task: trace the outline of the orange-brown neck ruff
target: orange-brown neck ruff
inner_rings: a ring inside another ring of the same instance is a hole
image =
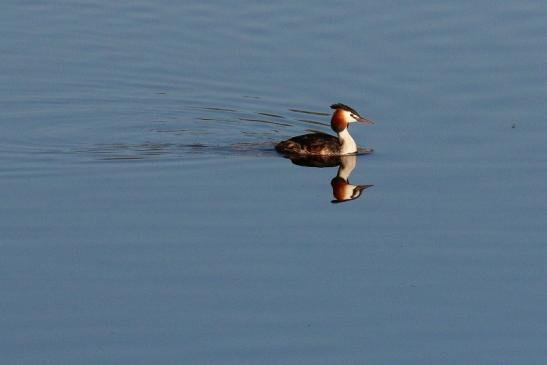
[[[345,119],[345,114],[343,110],[337,109],[333,114],[332,118],[331,119],[331,127],[336,133],[340,133],[342,131],[347,128],[348,124],[346,120]]]

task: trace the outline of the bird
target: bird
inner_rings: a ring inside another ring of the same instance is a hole
[[[338,135],[336,136],[320,132],[300,135],[278,143],[275,147],[276,151],[287,156],[296,155],[306,155],[337,156],[356,154],[359,151],[356,143],[349,133],[348,128],[349,124],[355,122],[366,124],[375,124],[373,121],[362,116],[354,109],[342,103],[335,103],[329,107],[334,110],[331,119],[331,128]]]

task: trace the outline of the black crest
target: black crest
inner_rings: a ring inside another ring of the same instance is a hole
[[[344,104],[340,103],[337,103],[330,106],[331,109],[342,109],[350,112],[358,116],[359,116],[359,113],[354,109]]]

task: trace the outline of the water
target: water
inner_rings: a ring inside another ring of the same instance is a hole
[[[507,3],[476,2],[343,4],[278,2],[272,4],[191,2],[92,1],[4,2],[0,7],[0,163],[0,292],[0,352],[3,364],[68,363],[74,364],[165,363],[214,364],[428,364],[544,364],[547,357],[546,177],[547,6],[538,0]],[[296,166],[272,150],[275,141],[312,130],[328,131],[329,104],[343,101],[378,123],[370,127],[352,126],[356,142],[376,152],[356,159],[350,183],[371,185],[355,200],[334,205],[333,182],[339,169]]]

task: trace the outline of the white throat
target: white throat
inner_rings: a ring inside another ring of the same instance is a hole
[[[352,154],[357,152],[357,146],[354,140],[349,133],[348,128],[346,128],[340,132],[338,132],[338,137],[341,145],[341,149],[340,154],[344,155],[347,154]]]

